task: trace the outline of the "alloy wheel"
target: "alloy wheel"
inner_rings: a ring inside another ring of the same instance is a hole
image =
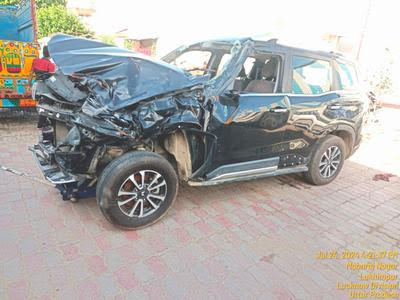
[[[322,177],[327,178],[333,176],[336,172],[338,168],[341,161],[341,151],[339,147],[335,146],[330,146],[324,153],[321,158],[319,166],[319,170]]]
[[[123,213],[129,217],[136,218],[141,218],[149,216],[158,210],[167,195],[167,184],[163,176],[159,173],[153,170],[142,170],[132,174],[124,181],[119,189],[117,196],[117,202],[120,209]]]

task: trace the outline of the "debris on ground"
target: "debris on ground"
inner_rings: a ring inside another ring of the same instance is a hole
[[[11,173],[18,176],[22,176],[28,179],[29,180],[35,181],[37,182],[51,186],[55,186],[47,181],[39,179],[34,176],[27,173],[22,172],[6,166],[0,165],[0,171],[3,171]]]
[[[275,256],[275,254],[273,253],[271,254],[270,254],[266,256],[261,257],[260,260],[260,261],[264,262],[271,263],[273,259]]]
[[[378,174],[374,175],[373,180],[376,181],[382,180],[383,181],[389,182],[391,180],[388,178],[392,177],[396,177],[396,175],[389,173],[381,173],[383,174]]]

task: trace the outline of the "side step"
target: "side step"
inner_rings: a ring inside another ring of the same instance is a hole
[[[236,176],[231,176],[227,178],[223,178],[213,179],[202,181],[190,181],[187,183],[191,186],[207,186],[220,184],[237,182],[250,180],[268,177],[275,176],[284,175],[294,173],[304,172],[308,171],[308,167],[304,165],[303,166],[299,166],[281,169],[276,169],[272,171],[261,173],[259,173],[260,169],[256,169],[254,173],[245,175],[236,173]]]
[[[217,168],[206,175],[206,180],[209,181],[225,180],[227,179],[247,176],[261,174],[269,173],[273,172],[278,169],[279,157],[271,158],[246,162],[224,165]]]

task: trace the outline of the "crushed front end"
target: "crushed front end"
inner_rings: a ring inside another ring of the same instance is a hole
[[[203,95],[203,83],[208,79],[204,77],[195,77],[173,66],[121,49],[97,42],[64,35],[56,35],[49,43],[50,53],[58,68],[57,72],[45,79],[37,80],[32,93],[38,102],[37,108],[41,133],[38,143],[31,149],[46,179],[55,185],[61,192],[65,200],[95,195],[95,188],[99,174],[110,161],[127,152],[135,150],[144,150],[164,152],[163,137],[176,130],[187,128],[201,130],[204,111],[202,103]]]
[[[39,101],[38,110],[40,118],[38,126],[41,130],[39,141],[32,149],[39,166],[47,180],[56,185],[62,194],[64,200],[68,200],[72,198],[81,198],[95,195],[95,184],[98,170],[101,165],[100,160],[104,164],[115,156],[124,151],[124,144],[114,148],[113,144],[118,144],[112,136],[112,134],[120,134],[113,128],[107,128],[111,131],[115,131],[109,136],[100,134],[86,126],[81,126],[80,123],[83,119],[79,112],[75,112],[71,110],[56,108],[44,104]],[[107,125],[100,121],[95,126]],[[104,127],[102,131],[108,131]]]
[[[93,196],[99,175],[111,161],[130,151],[145,151],[156,152],[174,164],[182,181],[202,177],[211,163],[212,154],[216,147],[216,137],[207,131],[214,102],[219,94],[234,80],[233,73],[238,73],[252,45],[249,41],[240,46],[233,46],[231,62],[225,66],[220,75],[210,80],[209,75],[195,76],[171,64],[99,42],[65,35],[55,35],[48,44],[50,55],[57,67],[56,73],[44,79],[37,80],[33,89],[33,94],[38,103],[39,122],[38,126],[41,130],[41,137],[32,150],[45,177],[60,190],[64,200]]]

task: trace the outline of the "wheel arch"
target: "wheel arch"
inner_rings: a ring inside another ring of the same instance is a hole
[[[354,130],[351,126],[343,124],[339,124],[336,129],[332,132],[329,134],[337,136],[343,140],[346,146],[346,158],[348,158],[352,152],[354,146],[355,140],[356,135]]]
[[[165,137],[161,143],[166,151],[171,155],[175,161],[179,178],[180,179],[186,181],[191,176],[192,172],[192,160],[189,141],[187,134],[184,130],[176,130],[170,134]]]

